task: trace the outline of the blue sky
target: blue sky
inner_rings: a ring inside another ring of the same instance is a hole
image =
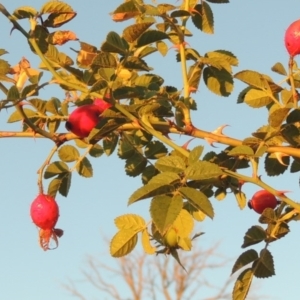
[[[92,160],[95,176],[91,179],[81,178],[74,174],[71,189],[67,198],[60,196],[56,197],[60,207],[60,218],[57,226],[65,231],[57,250],[44,252],[39,248],[37,241],[37,230],[30,220],[29,211],[30,203],[37,196],[36,172],[53,145],[49,140],[31,139],[0,139],[0,173],[2,209],[0,211],[0,235],[1,239],[0,276],[1,287],[0,298],[8,300],[23,299],[62,300],[74,299],[60,286],[69,279],[78,280],[82,278],[80,270],[85,267],[86,254],[98,255],[109,263],[114,264],[114,259],[109,257],[108,248],[101,236],[111,237],[116,231],[113,221],[115,217],[125,213],[138,213],[149,219],[148,210],[149,200],[144,200],[127,208],[127,201],[132,192],[140,185],[140,178],[133,179],[126,176],[124,170],[124,162],[117,159],[116,155]],[[278,60],[287,66],[288,58],[283,41],[285,30],[289,24],[299,18],[300,4],[297,0],[277,1],[231,0],[231,4],[221,5],[211,5],[215,15],[215,35],[208,36],[195,29],[191,22],[188,24],[195,36],[187,41],[202,54],[208,51],[222,49],[232,51],[239,59],[240,64],[234,71],[249,69],[271,75],[276,83],[282,79],[270,70]],[[237,96],[244,86],[236,81],[234,93],[227,98],[218,97],[209,92],[203,84],[195,95],[199,110],[193,113],[193,120],[196,126],[204,130],[211,131],[224,124],[230,124],[225,129],[225,134],[237,138],[246,137],[266,122],[267,111],[263,109],[259,110],[236,104]],[[214,221],[207,221],[196,228],[207,233],[199,240],[206,248],[220,240],[220,251],[223,255],[233,259],[243,252],[241,246],[244,234],[249,227],[258,223],[258,215],[246,208],[241,212],[236,203],[234,197],[229,195],[222,203],[212,199],[216,214]],[[254,280],[260,284],[259,294],[269,295],[271,299],[290,300],[298,299],[298,278],[294,274],[298,274],[299,264],[297,258],[300,252],[300,245],[298,241],[299,224],[291,224],[291,233],[285,238],[271,245],[270,249],[274,257],[276,276],[265,280]],[[102,1],[70,1],[70,5],[78,12],[77,17],[62,28],[75,31],[80,40],[99,46],[109,31],[122,32],[123,28],[132,22],[114,23],[108,14],[122,2],[118,0]],[[11,24],[0,14],[0,48],[4,48],[10,53],[3,57],[13,65],[19,62],[23,56],[30,60],[32,67],[37,67],[38,61],[28,48],[27,43],[19,32],[15,31],[10,35]],[[158,54],[146,61],[165,79],[165,84],[182,87],[179,64],[175,63],[175,52],[172,48],[165,59]],[[299,174],[287,174],[270,179],[263,175],[265,181],[279,189],[293,191],[288,195],[295,200],[299,199]],[[3,0],[3,5],[11,12],[19,6],[29,5],[39,9],[44,2],[32,0],[23,1],[17,0],[11,1]],[[21,123],[7,124],[7,120],[12,110],[0,112],[0,131],[21,129]],[[65,96],[59,90],[46,87],[41,93],[41,98],[47,99],[54,95],[61,99]],[[215,284],[223,281],[229,276],[232,263],[227,268],[212,276]],[[244,192],[250,197],[259,189],[251,185],[245,185]],[[206,152],[213,149],[203,140],[193,140],[191,147],[204,144]],[[79,45],[74,41],[61,48],[68,52],[70,47],[79,49]],[[188,139],[183,137],[171,137],[181,145]],[[103,295],[98,294],[96,299],[103,299]],[[262,246],[258,245],[255,249],[260,250]],[[85,288],[87,294],[92,292]],[[223,145],[217,145],[220,150]],[[29,25],[22,22],[24,27]]]

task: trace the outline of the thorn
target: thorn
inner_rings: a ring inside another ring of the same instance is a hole
[[[183,145],[182,146],[183,149],[187,150],[187,148],[190,142],[196,138],[193,138],[189,140]]]
[[[211,133],[218,136],[226,136],[223,133],[223,129],[228,126],[230,126],[226,124],[226,125],[219,126],[216,130],[212,131]],[[213,145],[215,144],[214,143],[218,142],[218,141],[212,138],[204,138],[210,145],[211,146],[215,148],[217,147]]]
[[[274,154],[279,163],[285,166],[289,166],[283,162],[282,158],[286,156],[290,156],[286,154],[281,152],[275,152]]]

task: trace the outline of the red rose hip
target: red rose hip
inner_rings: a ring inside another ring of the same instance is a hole
[[[33,221],[39,228],[44,229],[53,229],[57,222],[59,215],[59,209],[55,199],[48,195],[43,194],[39,194],[34,200],[31,205],[30,211],[31,217]]]
[[[33,222],[40,228],[39,233],[39,242],[41,247],[45,250],[50,249],[49,244],[52,237],[55,242],[57,248],[58,244],[58,240],[57,238],[63,236],[63,230],[54,228],[58,220],[59,216],[59,208],[54,198],[48,195],[43,194],[39,194],[33,201],[30,208],[30,214]]]
[[[278,204],[280,203],[275,196],[271,193],[265,190],[260,190],[254,194],[251,200],[249,200],[248,204],[249,208],[254,210],[255,211],[260,214],[265,210],[263,209],[270,208],[275,209]]]
[[[298,20],[289,25],[285,33],[284,42],[285,40],[285,46],[288,52],[291,56],[294,56],[300,54],[300,20]]]
[[[69,118],[66,124],[66,129],[70,131],[75,134],[81,138],[87,137],[93,129],[101,119],[101,114],[112,105],[101,99],[95,99],[93,104],[88,104],[80,106],[73,111],[69,116]]]

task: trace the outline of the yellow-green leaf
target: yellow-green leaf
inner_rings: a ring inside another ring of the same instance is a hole
[[[124,229],[117,232],[117,233],[112,239],[110,245],[110,254],[114,257],[121,257],[126,255],[130,253],[135,247],[137,243],[138,239],[137,232],[131,229]]]
[[[93,169],[91,164],[87,158],[85,157],[79,162],[81,163],[77,164],[76,169],[79,175],[83,176],[84,177],[88,178],[93,176]]]
[[[155,254],[156,250],[156,249],[150,242],[150,236],[147,230],[148,229],[144,229],[142,232],[142,245],[145,252],[146,253],[150,255]]]
[[[233,291],[233,300],[245,300],[249,291],[249,289],[251,285],[253,277],[253,271],[249,268],[245,270],[238,276],[238,277],[235,283]]]
[[[188,237],[191,233],[194,227],[194,222],[192,217],[188,212],[187,210],[183,209],[182,209],[176,219],[173,223],[173,227],[176,229],[178,236],[183,237]]]
[[[259,257],[257,252],[253,249],[249,249],[240,255],[236,261],[232,269],[232,274],[234,273],[248,264],[255,261]]]
[[[146,225],[146,224],[145,220],[141,217],[137,215],[133,214],[128,214],[117,217],[114,221],[114,222],[118,229],[122,230],[125,229],[130,229],[134,231],[138,232],[144,229]]]

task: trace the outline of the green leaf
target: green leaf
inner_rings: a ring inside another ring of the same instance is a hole
[[[148,66],[146,62],[142,59],[137,57],[129,57],[124,64],[124,68],[131,70],[144,71],[149,71],[153,70],[152,68]]]
[[[245,300],[247,296],[252,282],[253,276],[253,272],[251,268],[247,268],[249,269],[245,269],[238,277],[235,283],[233,291],[233,300]]]
[[[271,80],[269,77],[263,74],[259,73],[255,71],[249,70],[245,70],[239,72],[234,75],[234,78],[238,79],[242,81],[250,86],[254,87],[260,90],[263,90],[268,91],[270,88],[269,84]]]
[[[13,15],[15,17],[18,19],[31,18],[32,18],[36,17],[38,13],[35,8],[28,6],[23,6],[14,10]]]
[[[21,121],[24,119],[20,112],[18,111],[16,111],[12,113],[7,121],[9,123],[11,123]],[[28,118],[32,118],[37,116],[35,111],[25,108],[23,110],[26,115]]]
[[[164,144],[162,142],[158,141],[152,141],[146,145],[144,152],[145,156],[149,159],[158,159],[158,158],[166,156],[168,152],[168,150]]]
[[[93,157],[100,157],[104,152],[103,148],[98,144],[95,144],[89,151],[89,155]]]
[[[273,71],[281,75],[282,75],[286,76],[287,74],[287,73],[283,65],[279,62],[274,65],[273,66],[271,69]]]
[[[147,159],[141,155],[142,154],[136,152],[136,153],[126,160],[125,169],[127,175],[134,177],[140,175],[144,170],[147,164]]]
[[[288,124],[298,122],[300,121],[300,110],[299,108],[297,109],[292,110],[288,116],[287,115],[286,121]]]
[[[235,147],[228,152],[227,155],[232,156],[239,156],[243,155],[248,156],[254,156],[254,152],[252,148],[248,146],[244,145],[240,145]]]
[[[264,230],[261,226],[252,226],[246,233],[244,237],[244,242],[242,246],[242,248],[245,248],[251,245],[253,245],[259,243],[265,239],[266,238],[266,234]]]
[[[150,240],[151,238],[149,234],[147,229],[144,229],[142,232],[142,243],[143,249],[145,252],[146,253],[150,255],[154,254],[156,252],[156,248],[151,245]]]
[[[260,251],[260,256],[259,260],[255,261],[252,268],[254,271],[254,276],[256,276],[258,278],[267,278],[272,276],[275,275],[274,263],[273,258],[271,254],[268,249],[264,249]]]
[[[233,86],[234,84],[232,76],[227,70],[223,69],[218,69],[215,67],[209,66],[211,67],[205,67],[203,71],[203,78],[205,83],[209,90],[217,95],[226,97],[230,95],[233,90]]]
[[[114,151],[117,145],[118,141],[118,135],[114,134],[116,133],[110,133],[103,141],[103,147],[104,153],[108,156],[110,156]]]
[[[79,151],[73,146],[69,145],[65,145],[61,147],[60,147],[58,151],[58,155],[61,160],[65,162],[72,162],[77,160],[78,158],[79,160],[80,155]]]
[[[240,255],[236,261],[232,269],[232,273],[231,274],[235,273],[235,272],[244,267],[248,264],[254,261],[259,257],[257,252],[254,250],[253,249],[249,249]]]
[[[146,224],[145,220],[141,217],[137,215],[133,214],[128,214],[120,216],[116,218],[115,218],[114,222],[116,226],[119,230],[128,229],[138,232],[139,232],[145,229]]]
[[[126,255],[130,253],[135,247],[137,243],[138,239],[137,233],[135,230],[129,229],[121,229],[112,239],[110,245],[110,253],[112,257],[121,257]]]
[[[174,190],[173,184],[177,183],[180,181],[180,177],[176,174],[175,173],[165,172],[166,173],[159,174],[152,178],[148,183],[148,184],[140,188],[133,193],[129,199],[128,205],[140,200],[159,195],[169,194],[168,193]]]
[[[188,164],[190,165],[197,162],[200,158],[203,152],[204,148],[203,146],[197,146],[190,152],[188,160]]]
[[[122,138],[119,140],[119,144],[117,154],[121,159],[127,159],[133,156],[136,150],[135,149],[131,141],[130,141],[126,138]]]
[[[140,37],[147,29],[153,25],[153,22],[142,22],[144,23],[139,23],[131,25],[125,28],[123,32],[123,36],[126,41],[130,43],[132,43]]]
[[[249,88],[247,92],[244,97],[244,102],[251,107],[256,108],[264,107],[273,102],[272,98],[269,97],[269,93],[267,91],[261,90],[254,88]]]
[[[169,172],[180,173],[184,171],[186,167],[185,163],[181,157],[177,156],[166,156],[159,158],[155,164],[155,168],[162,172]]]
[[[214,32],[214,22],[213,13],[210,7],[207,3],[203,1],[202,4],[197,4],[194,8],[193,10],[195,11],[192,17],[192,20],[195,26],[202,31],[208,34],[213,34]]]
[[[116,53],[123,55],[126,55],[127,51],[128,51],[129,47],[128,43],[115,32],[111,31],[113,32],[109,32],[106,38],[106,40],[101,47],[101,50],[105,52],[109,52]]]
[[[172,224],[175,220],[179,214],[183,206],[182,197],[178,195],[173,197],[166,196],[165,194],[161,196],[157,196],[152,199],[150,207],[150,214],[153,221],[160,234],[164,235],[167,230]]]
[[[142,175],[142,182],[144,185],[148,183],[151,179],[152,178],[160,172],[152,165],[149,165],[143,170]]]
[[[7,94],[7,100],[13,101],[15,100],[19,100],[20,96],[20,94],[17,87],[14,85],[10,87]]]
[[[207,179],[216,178],[223,174],[223,173],[219,166],[213,163],[212,163],[205,161],[197,161],[197,162],[191,165],[186,169],[185,174],[186,178],[192,180],[203,180]]]
[[[137,46],[138,48],[141,47],[157,42],[165,39],[169,39],[169,36],[165,33],[161,31],[155,30],[151,30],[144,32],[139,38],[137,41]]]
[[[282,162],[286,165],[281,164],[277,157],[276,158],[275,154],[267,154],[266,158],[265,159],[265,171],[266,171],[268,176],[277,176],[284,173],[287,169],[289,164],[290,159],[289,156],[282,157]]]
[[[270,110],[270,114],[268,119],[269,125],[275,128],[281,126],[281,125],[285,120],[287,117],[290,110],[290,108],[277,107],[274,109],[272,109],[273,107]]]
[[[10,72],[10,64],[6,61],[2,59],[0,59],[0,73],[1,75],[5,75]]]
[[[78,174],[84,177],[89,178],[93,176],[93,169],[91,164],[87,158],[85,157],[76,165],[76,169],[78,173]]]
[[[181,237],[186,238],[184,237],[189,237],[194,227],[194,221],[192,217],[188,211],[184,209],[182,209],[176,219],[173,224],[173,228],[176,229],[178,236]]]
[[[291,173],[299,172],[300,170],[300,161],[299,161],[294,158],[294,159],[291,165],[290,170]]]
[[[50,112],[54,114],[58,114],[59,112],[60,107],[61,109],[61,103],[59,99],[54,97],[53,97],[48,101],[46,103],[46,109],[49,113]]]
[[[60,13],[67,12],[73,12],[73,10],[71,6],[66,3],[59,1],[50,1],[46,3],[45,3],[40,10],[40,13],[44,14],[55,13],[62,12]]]
[[[189,187],[180,187],[178,191],[196,208],[200,210],[204,213],[211,218],[213,218],[214,217],[214,213],[213,208],[209,200],[205,194],[200,191],[197,190]]]
[[[61,161],[56,161],[50,164],[49,164],[45,171],[44,176],[45,179],[48,179],[55,176],[59,174],[65,173],[69,173],[69,169],[66,163],[65,163]]]
[[[182,268],[187,272],[183,265],[182,264],[179,257],[177,250],[175,248],[171,248],[170,253]]]
[[[244,193],[241,191],[235,190],[234,193],[236,199],[239,207],[240,209],[244,209],[245,208],[247,203],[247,199],[245,193]]]

